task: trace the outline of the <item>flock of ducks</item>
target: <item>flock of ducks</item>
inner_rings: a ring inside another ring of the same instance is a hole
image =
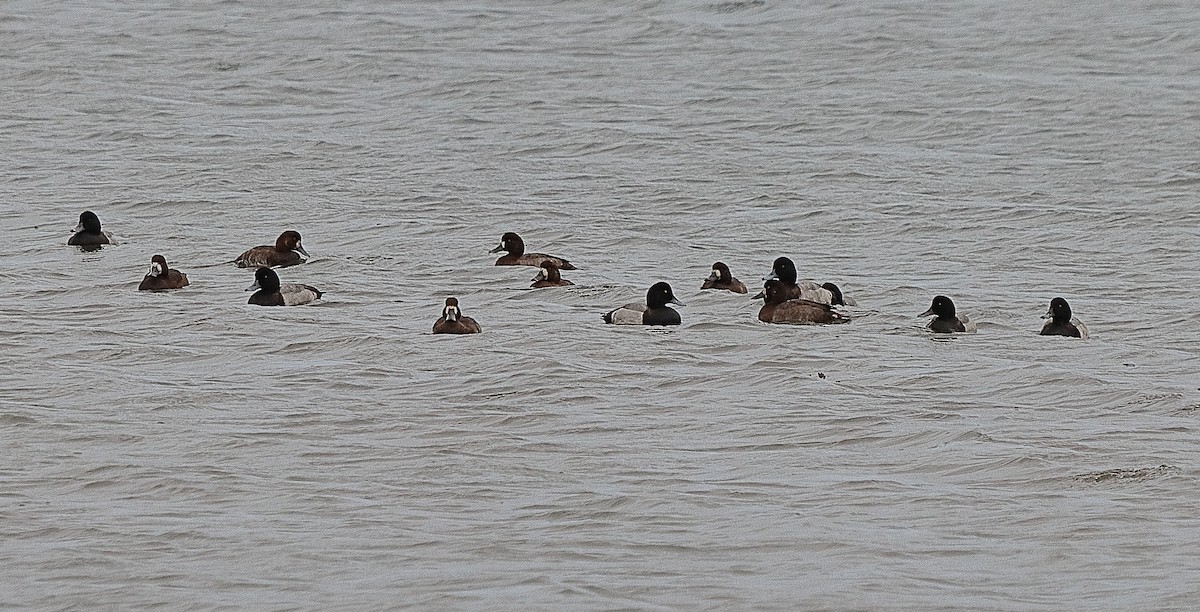
[[[764,278],[763,290],[752,298],[765,300],[757,319],[767,323],[794,324],[838,324],[850,321],[850,316],[834,307],[856,305],[853,299],[843,295],[835,284],[799,281],[794,261],[780,256],[773,263],[771,272]],[[289,230],[280,234],[274,245],[262,245],[247,250],[233,261],[238,267],[255,268],[255,281],[246,291],[255,291],[248,300],[249,304],[265,306],[292,306],[310,303],[322,297],[322,292],[307,284],[281,283],[274,268],[302,264],[309,256],[302,246],[302,237],[298,232]],[[648,289],[644,303],[630,303],[601,315],[606,324],[661,325],[681,325],[681,316],[669,304],[681,305],[667,282],[657,282]],[[516,233],[506,232],[491,253],[507,252],[494,263],[498,266],[520,265],[538,267],[539,271],[530,287],[537,288],[573,285],[571,281],[562,278],[561,271],[578,269],[566,259],[541,253],[526,253],[524,241]],[[968,333],[976,331],[976,326],[966,315],[958,314],[951,298],[940,295],[933,298],[930,308],[919,316],[935,316],[926,327],[934,333]],[[1087,338],[1087,327],[1074,317],[1067,301],[1057,296],[1051,302],[1040,334]],[[189,284],[186,274],[170,268],[164,256],[155,254],[138,290],[158,291],[182,288]],[[438,334],[479,334],[483,329],[473,318],[463,315],[456,297],[448,297],[432,332]],[[84,211],[68,244],[92,251],[112,242],[111,235],[102,230],[99,218],[92,211]],[[726,264],[717,261],[700,288],[728,291],[741,294],[748,293],[747,286],[733,276]]]

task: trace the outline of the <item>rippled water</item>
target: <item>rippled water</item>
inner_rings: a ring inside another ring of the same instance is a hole
[[[5,459],[0,467],[0,607],[783,609],[1188,609],[1197,602],[1197,421],[1200,417],[1196,134],[1200,125],[1200,14],[1187,2],[808,2],[121,2],[7,2],[0,14],[0,127],[5,161],[0,181],[0,435]],[[794,258],[804,277],[837,282],[859,302],[850,325],[823,328],[761,325],[749,298],[697,290],[716,259],[753,287],[779,254]],[[252,274],[227,262],[285,229],[301,230],[312,261],[279,274],[327,291],[317,305],[273,310],[245,305]],[[521,232],[530,248],[571,258],[575,288],[530,291],[534,268],[494,268],[488,251],[505,231]],[[639,298],[655,280],[669,280],[685,305],[680,329],[617,328],[600,323],[602,311]],[[933,340],[916,316],[941,292],[981,325],[976,335]],[[1088,342],[1036,336],[1047,302],[1065,296],[1093,333]],[[81,210],[93,209],[122,243],[90,254],[64,245]],[[191,276],[191,287],[162,295],[134,290],[155,252]],[[443,337],[428,333],[448,294],[485,328],[479,336]]]

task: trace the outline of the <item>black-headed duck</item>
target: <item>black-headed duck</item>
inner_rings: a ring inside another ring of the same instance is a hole
[[[85,211],[80,214],[78,225],[71,231],[75,232],[68,241],[67,245],[84,247],[85,250],[94,250],[112,242],[108,233],[103,231],[98,216],[91,211]]]
[[[953,301],[948,297],[939,295],[933,298],[930,308],[918,316],[922,317],[932,315],[936,317],[928,323],[927,328],[935,333],[975,332],[978,327],[965,315],[958,315]]]
[[[682,322],[678,312],[671,308],[667,304],[683,305],[675,297],[669,284],[665,282],[657,282],[648,289],[645,304],[633,303],[627,304],[603,315],[603,319],[606,323],[615,324],[644,325],[678,325]]]
[[[787,298],[788,288],[779,280],[770,280],[765,283],[763,294],[765,302],[758,315],[759,320],[768,323],[811,324],[847,323],[851,318],[833,310],[830,305],[804,300]]]
[[[1049,319],[1042,328],[1040,335],[1059,335],[1084,339],[1088,338],[1088,332],[1086,326],[1080,321],[1072,316],[1072,310],[1065,298],[1057,297],[1051,300],[1048,311],[1042,318]]]
[[[322,292],[311,286],[302,284],[281,284],[278,275],[273,269],[266,267],[259,267],[255,273],[255,282],[246,291],[257,290],[248,300],[248,304],[264,306],[290,306],[306,304],[314,301],[322,297]]]
[[[303,247],[301,235],[295,231],[289,230],[280,234],[274,246],[266,245],[254,247],[244,252],[234,261],[238,267],[284,267],[302,263],[310,256]]]
[[[833,294],[827,289],[812,281],[797,281],[798,274],[795,264],[789,257],[779,257],[773,263],[771,271],[764,277],[763,281],[777,280],[782,283],[787,292],[787,299],[800,299],[823,304],[832,304]],[[752,299],[765,298],[765,291],[752,297]]]
[[[149,270],[139,285],[138,289],[156,291],[182,288],[190,284],[187,275],[177,270],[169,268],[163,255],[153,255]]]
[[[535,288],[555,287],[573,285],[574,283],[561,277],[559,267],[551,260],[545,260],[540,265],[539,273],[532,279],[533,283],[530,287]]]
[[[711,272],[702,285],[701,289],[712,289],[727,290],[732,292],[744,294],[748,292],[746,285],[739,280],[733,277],[728,266],[724,263],[718,261],[712,265]]]
[[[441,316],[433,326],[433,334],[463,334],[478,333],[482,331],[480,325],[471,317],[463,316],[459,308],[458,300],[454,297],[447,297]]]
[[[508,253],[495,261],[496,266],[516,265],[539,266],[544,261],[548,260],[552,261],[562,270],[576,270],[575,266],[565,259],[541,253],[525,253],[525,245],[520,236],[512,232],[507,232],[502,235],[499,245],[489,253],[497,253],[504,250]]]

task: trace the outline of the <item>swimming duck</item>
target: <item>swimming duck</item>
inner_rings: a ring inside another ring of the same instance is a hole
[[[805,300],[787,299],[788,289],[781,280],[770,280],[765,283],[763,294],[765,302],[758,315],[759,320],[768,323],[817,324],[844,323],[850,321],[849,317],[833,310],[830,305]]]
[[[174,269],[169,268],[165,259],[162,255],[153,255],[149,270],[139,285],[138,290],[165,290],[182,288],[190,284],[186,274]]]
[[[712,265],[711,272],[702,285],[701,289],[719,289],[744,294],[748,292],[746,285],[739,280],[732,276],[729,267],[724,263],[718,261]]]
[[[539,273],[532,279],[533,283],[530,287],[535,288],[553,287],[573,285],[574,283],[568,280],[561,278],[559,267],[551,260],[545,260],[540,265]]]
[[[832,304],[833,294],[827,289],[812,281],[805,281],[797,282],[798,273],[794,263],[789,257],[779,257],[773,263],[772,270],[764,277],[764,281],[775,280],[781,281],[787,291],[787,299],[800,299],[825,304]],[[750,299],[758,299],[765,298],[765,291],[755,295]]]
[[[934,298],[929,309],[918,316],[922,317],[932,315],[937,316],[928,323],[927,328],[936,333],[975,332],[978,327],[965,315],[956,315],[955,305],[949,297],[939,295]]]
[[[295,231],[289,230],[280,234],[274,246],[264,245],[251,248],[239,255],[235,262],[238,267],[284,267],[302,263],[310,256],[303,247],[301,235]]]
[[[666,305],[670,303],[682,305],[675,297],[669,284],[665,282],[657,282],[648,289],[645,304],[631,303],[604,314],[602,318],[606,323],[615,324],[656,325],[679,325],[681,321],[680,314]]]
[[[68,245],[85,247],[85,250],[94,250],[105,244],[111,244],[110,235],[102,230],[100,221],[97,215],[91,211],[85,211],[80,214],[78,225],[71,231],[75,232],[68,241]]]
[[[463,316],[459,308],[458,301],[455,297],[447,297],[442,313],[442,317],[437,320],[433,326],[433,334],[463,334],[478,333],[482,331],[480,325],[472,318]]]
[[[518,265],[539,266],[544,261],[548,260],[552,261],[562,270],[573,270],[577,268],[567,260],[541,253],[525,253],[525,245],[520,236],[512,232],[507,232],[502,235],[499,246],[488,252],[495,253],[507,250],[507,254],[501,257],[495,262],[495,266]]]
[[[1040,335],[1059,335],[1084,339],[1088,338],[1088,332],[1086,326],[1080,321],[1072,316],[1072,310],[1065,298],[1057,297],[1051,300],[1048,311],[1042,318],[1051,320],[1047,321],[1041,330]]]
[[[290,306],[306,304],[322,297],[322,292],[311,286],[302,284],[281,284],[278,275],[273,269],[266,267],[259,267],[255,273],[255,282],[246,291],[257,290],[248,300],[248,304],[264,306]]]

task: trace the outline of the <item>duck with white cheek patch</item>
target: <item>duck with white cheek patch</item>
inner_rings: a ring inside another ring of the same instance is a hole
[[[457,298],[453,297],[447,297],[441,316],[433,326],[433,334],[464,334],[481,333],[481,327],[473,318],[462,315]]]
[[[185,273],[169,268],[165,259],[162,255],[154,255],[148,272],[139,285],[138,290],[158,291],[182,288],[190,284]]]
[[[701,288],[702,290],[709,289],[727,290],[736,293],[744,294],[749,292],[746,285],[732,275],[728,266],[724,263],[719,261],[713,264],[710,275],[705,280]]]

